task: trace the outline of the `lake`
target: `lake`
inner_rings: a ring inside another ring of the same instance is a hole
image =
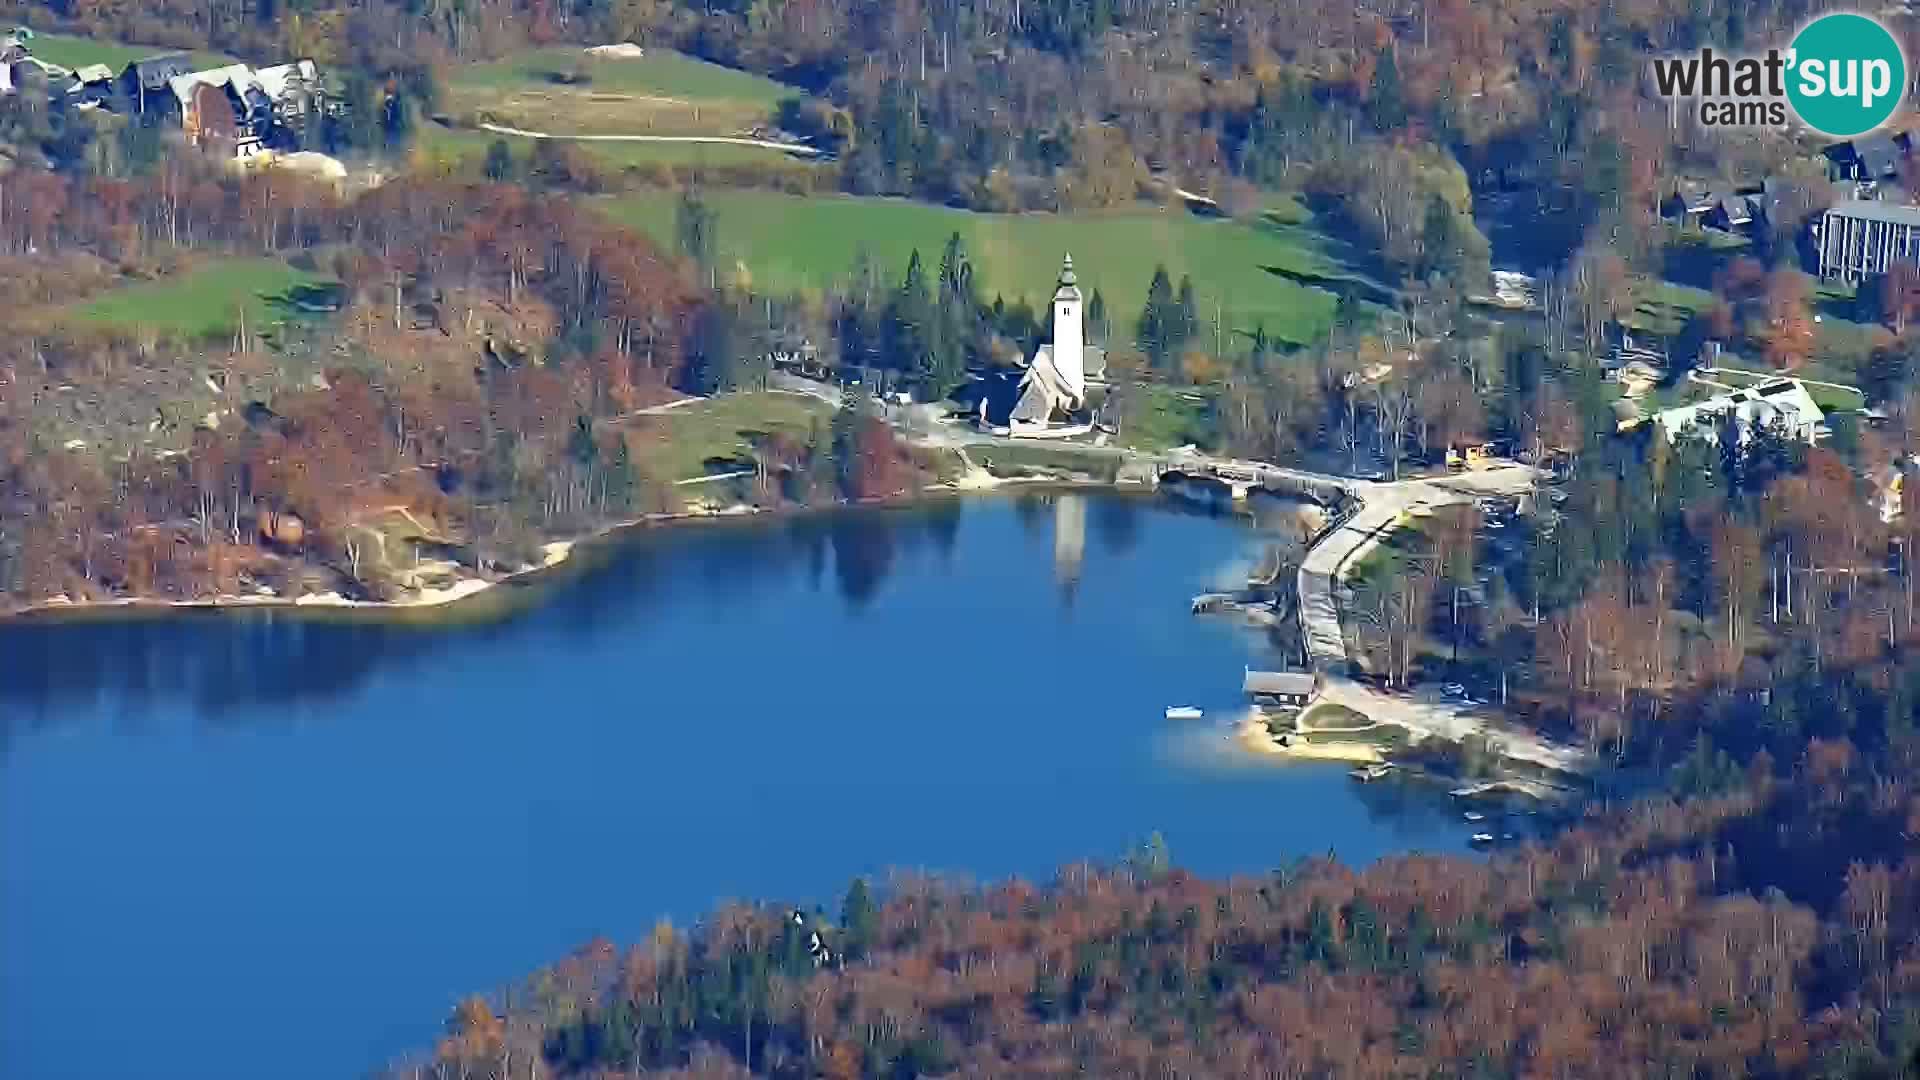
[[[0,627],[0,1077],[349,1077],[432,1041],[456,998],[523,976],[596,934],[632,942],[664,915],[684,924],[733,896],[836,905],[851,877],[899,868],[1042,879],[1079,858],[1116,859],[1158,829],[1178,864],[1203,873],[1257,872],[1330,848],[1354,863],[1409,849],[1464,851],[1468,828],[1429,800],[1351,783],[1342,767],[1254,761],[1234,752],[1214,718],[1238,706],[1242,668],[1282,662],[1269,641],[1231,621],[1189,616],[1190,597],[1245,570],[1264,547],[1249,524],[1134,495],[1024,495],[651,530],[603,548],[542,583],[493,590],[509,608],[478,622],[451,608],[424,622],[254,611],[134,619],[14,622]],[[1173,703],[1207,708],[1206,721],[1165,721]]]

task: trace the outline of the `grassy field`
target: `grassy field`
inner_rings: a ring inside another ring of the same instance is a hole
[[[1118,473],[1120,460],[1116,455],[1098,453],[1075,445],[1039,440],[1024,443],[977,446],[968,449],[968,456],[976,464],[996,476],[1006,478],[1037,475],[1082,474],[1103,481],[1112,481]]]
[[[781,99],[800,95],[803,91],[748,73],[708,63],[668,50],[649,49],[643,57],[632,59],[598,59],[577,48],[551,47],[520,53],[506,59],[458,68],[447,79],[444,108],[455,116],[557,134],[733,135],[767,121]]]
[[[249,326],[263,326],[286,317],[286,308],[277,302],[296,286],[320,283],[322,278],[271,258],[225,258],[209,260],[181,273],[109,290],[66,309],[68,319],[126,330],[152,331],[164,336],[198,338],[233,332],[243,309]]]
[[[177,51],[165,47],[133,45],[56,33],[37,33],[29,46],[33,55],[46,62],[68,68],[94,64],[105,64],[117,73],[129,63],[152,56]],[[212,66],[229,60],[220,54],[196,51],[192,54],[197,64]]]
[[[1217,435],[1206,396],[1212,388],[1185,389],[1160,385],[1149,385],[1141,388],[1142,401],[1119,432],[1118,440],[1121,444],[1138,449],[1160,451],[1190,443],[1204,447],[1211,446]]]
[[[1707,290],[1667,281],[1640,279],[1630,286],[1635,308],[1621,320],[1631,329],[1668,336],[1678,335],[1695,314],[1714,303],[1714,295]]]
[[[635,420],[634,426],[645,446],[640,455],[651,473],[665,480],[677,481],[750,466],[752,448],[759,438],[775,432],[804,441],[816,420],[825,423],[832,407],[811,396],[769,392],[747,392],[725,395]]]
[[[1310,745],[1366,744],[1382,751],[1388,751],[1400,748],[1409,742],[1407,729],[1391,724],[1383,724],[1359,731],[1319,731],[1303,733],[1297,737]]]
[[[1299,729],[1329,732],[1352,731],[1373,727],[1373,722],[1369,718],[1353,709],[1330,702],[1321,702],[1310,706],[1298,719]]]
[[[1270,336],[1301,344],[1319,338],[1330,324],[1336,296],[1330,291],[1299,283],[1301,279],[1334,286],[1359,277],[1329,256],[1311,224],[1247,223],[1199,218],[1180,210],[1142,209],[1086,215],[992,215],[892,199],[841,197],[804,198],[760,191],[721,191],[706,196],[718,215],[718,252],[723,265],[745,264],[757,288],[783,290],[820,289],[846,281],[857,254],[864,250],[896,282],[916,248],[931,273],[949,234],[961,234],[984,294],[1044,306],[1052,292],[1062,254],[1071,251],[1083,290],[1101,289],[1117,336],[1126,337],[1142,307],[1155,262],[1163,263],[1174,280],[1192,274],[1203,326],[1210,326],[1217,310],[1226,326],[1242,332],[1263,324]],[[608,201],[609,213],[672,245],[677,194],[652,192]]]

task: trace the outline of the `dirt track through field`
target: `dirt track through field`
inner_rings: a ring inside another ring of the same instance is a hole
[[[822,152],[808,145],[744,137],[720,136],[689,136],[598,134],[559,134],[514,128],[490,123],[480,123],[479,129],[498,134],[537,139],[553,139],[569,141],[681,143],[737,145],[779,150],[798,155],[815,156]]]

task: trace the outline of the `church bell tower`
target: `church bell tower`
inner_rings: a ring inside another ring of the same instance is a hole
[[[1055,367],[1069,391],[1080,401],[1085,401],[1086,391],[1083,350],[1083,306],[1070,253],[1065,258],[1052,304],[1052,334],[1051,353]]]

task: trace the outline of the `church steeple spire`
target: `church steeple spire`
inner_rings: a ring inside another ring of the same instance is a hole
[[[1059,281],[1060,286],[1072,286],[1077,284],[1077,279],[1073,267],[1073,262],[1070,252],[1065,254]]]

